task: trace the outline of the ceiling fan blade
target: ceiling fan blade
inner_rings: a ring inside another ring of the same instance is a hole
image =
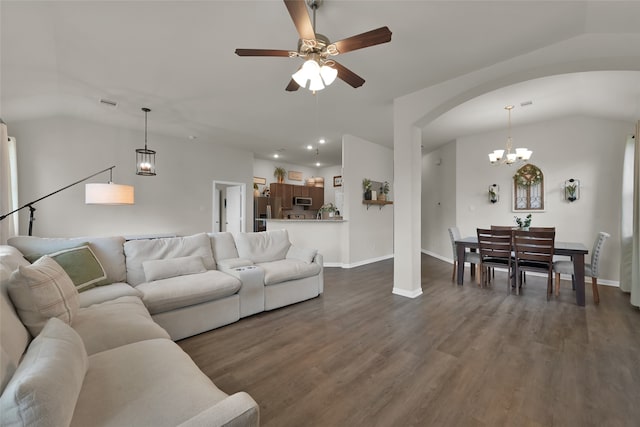
[[[373,30],[354,36],[333,43],[340,54],[359,49],[384,43],[390,42],[392,33],[387,26]]]
[[[296,80],[291,79],[291,80],[287,86],[286,89],[286,91],[296,91],[298,90],[300,86],[294,81]]]
[[[299,35],[302,40],[315,40],[316,38],[314,30],[309,15],[307,11],[307,7],[304,0],[283,0],[288,10]]]
[[[338,72],[338,77],[354,88],[357,88],[361,86],[365,83],[365,80],[350,70],[333,60],[334,64],[334,68],[336,68]]]
[[[236,49],[235,52],[238,56],[260,56],[281,57],[290,57],[290,51],[285,50],[265,49]]]

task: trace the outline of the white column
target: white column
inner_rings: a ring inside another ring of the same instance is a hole
[[[394,122],[394,280],[393,293],[412,298],[422,295],[421,282],[421,139],[421,131],[415,125],[402,121],[398,110],[403,110],[396,105],[396,118]]]

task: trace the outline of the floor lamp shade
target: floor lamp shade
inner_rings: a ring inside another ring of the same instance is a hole
[[[122,185],[110,183],[90,183],[85,185],[85,204],[127,205],[134,204],[134,186]]]

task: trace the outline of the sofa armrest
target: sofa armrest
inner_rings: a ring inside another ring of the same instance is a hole
[[[228,397],[179,425],[179,427],[206,427],[219,426],[232,427],[259,426],[259,407],[247,392],[238,392]]]
[[[319,294],[322,294],[324,290],[324,276],[323,259],[323,255],[318,252],[315,256],[313,262],[319,265],[320,265],[321,268],[318,279],[319,280],[318,285],[318,290]]]

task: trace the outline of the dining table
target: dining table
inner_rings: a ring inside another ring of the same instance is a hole
[[[584,244],[577,242],[566,242],[556,241],[554,247],[554,255],[569,256],[573,263],[574,270],[573,283],[576,294],[576,301],[578,306],[585,306],[585,256],[589,252],[587,248]],[[455,241],[457,254],[457,259],[464,260],[466,250],[477,251],[478,247],[478,241],[477,236],[468,236]],[[463,285],[464,281],[464,262],[459,262],[457,266],[457,285]]]

